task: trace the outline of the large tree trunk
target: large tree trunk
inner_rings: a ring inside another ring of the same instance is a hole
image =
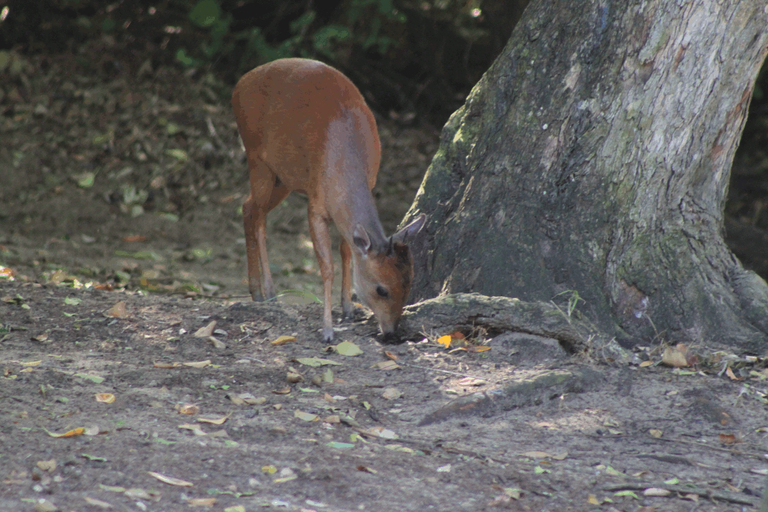
[[[733,344],[742,350],[763,353],[768,339],[768,286],[758,275],[744,269],[723,241],[723,214],[731,163],[744,124],[755,80],[767,50],[768,14],[764,0],[638,1],[629,2],[533,0],[501,55],[443,129],[441,144],[406,220],[423,211],[430,215],[425,235],[415,242],[416,275],[411,300],[468,291],[546,301],[565,291],[578,292],[580,310],[617,338]]]

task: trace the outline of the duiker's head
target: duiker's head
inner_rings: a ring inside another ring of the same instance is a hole
[[[383,248],[372,247],[368,234],[361,225],[357,225],[354,232],[355,268],[355,291],[362,302],[373,311],[386,340],[394,338],[403,309],[408,297],[413,277],[413,260],[407,241],[421,229],[427,217],[423,213],[407,226],[396,233],[388,240],[387,247]]]

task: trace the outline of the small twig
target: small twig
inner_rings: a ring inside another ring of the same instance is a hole
[[[404,363],[397,361],[398,365],[406,366],[419,369],[444,373],[458,376],[465,377],[474,378],[480,380],[487,381],[486,378],[477,377],[469,374],[463,373],[447,370],[440,369],[421,366],[408,363]]]
[[[233,163],[237,163],[233,151],[222,141],[217,132],[210,117],[206,117],[206,123],[210,135],[217,143],[222,151],[225,152]]]

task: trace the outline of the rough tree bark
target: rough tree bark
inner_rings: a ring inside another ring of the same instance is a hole
[[[548,302],[560,292],[577,291],[580,310],[618,340],[648,339],[729,344],[747,352],[764,353],[768,339],[768,286],[758,275],[744,269],[723,241],[723,215],[732,159],[743,128],[756,77],[768,48],[768,9],[764,0],[649,0],[628,2],[533,0],[502,53],[443,129],[441,144],[405,222],[421,211],[430,215],[424,235],[415,244],[416,275],[411,300],[419,300],[447,293],[472,292]]]

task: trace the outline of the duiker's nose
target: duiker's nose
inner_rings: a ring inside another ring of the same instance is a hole
[[[400,336],[394,331],[390,331],[392,332],[384,332],[382,336],[382,342],[392,344],[400,342],[401,340]]]

